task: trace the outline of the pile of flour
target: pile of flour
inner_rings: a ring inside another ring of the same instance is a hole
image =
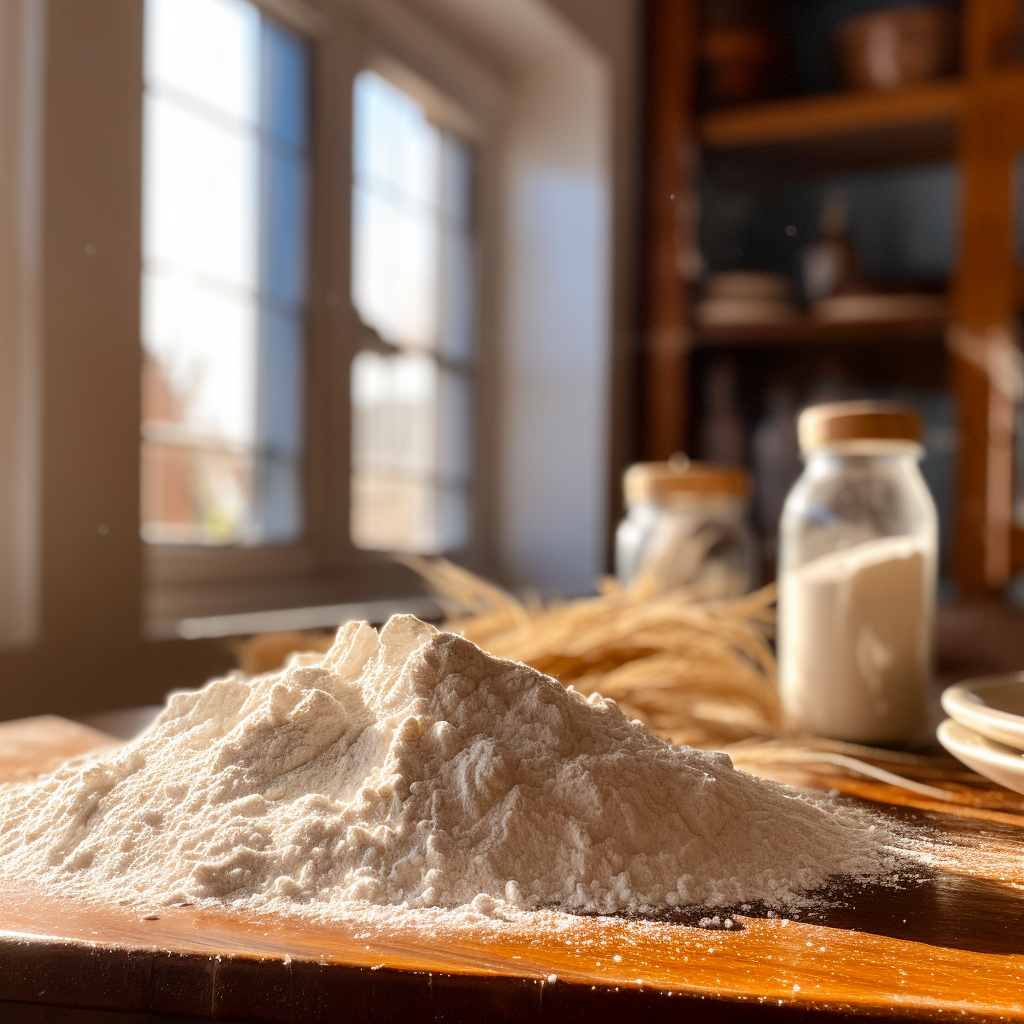
[[[87,896],[165,904],[211,900],[329,914],[363,902],[380,905],[471,909],[484,914],[543,907],[590,913],[645,912],[683,905],[727,906],[756,901],[778,906],[840,874],[875,878],[889,868],[885,831],[857,811],[736,771],[727,756],[667,745],[601,697],[586,699],[526,666],[491,657],[467,641],[406,616],[393,618],[379,634],[365,623],[345,626],[327,655],[301,656],[279,673],[253,678],[235,674],[173,697],[150,731],[118,750],[25,783],[0,787],[0,866],[5,873],[48,882]]]

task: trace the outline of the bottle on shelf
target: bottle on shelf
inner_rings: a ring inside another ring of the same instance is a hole
[[[840,191],[832,191],[826,196],[820,219],[821,238],[805,247],[801,259],[804,295],[812,306],[831,297],[856,291],[860,280],[858,254],[849,236],[849,209],[846,194]]]

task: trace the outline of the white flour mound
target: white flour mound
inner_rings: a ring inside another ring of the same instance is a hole
[[[299,656],[282,672],[250,679],[237,674],[172,697],[155,725],[136,741],[83,765],[69,765],[31,782],[0,787],[0,866],[6,874],[41,880],[94,897],[168,903],[213,900],[322,913],[368,904],[471,909],[482,914],[539,907],[585,912],[646,912],[683,905],[726,906],[761,900],[777,907],[841,874],[875,878],[890,867],[886,832],[865,815],[733,769],[728,756],[668,745],[625,717],[612,701],[584,698],[527,666],[491,657],[466,640],[407,617],[394,617],[379,634],[365,623],[345,626],[327,656]]]

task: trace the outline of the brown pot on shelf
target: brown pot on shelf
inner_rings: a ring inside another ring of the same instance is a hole
[[[744,102],[764,97],[771,92],[777,72],[780,50],[778,39],[773,33],[757,26],[737,26],[710,27],[702,34],[700,46],[701,61],[705,78],[708,103],[715,105]]]
[[[954,12],[945,6],[895,8],[868,13],[845,22],[836,30],[835,41],[841,79],[848,88],[881,91],[886,91],[934,79],[952,72],[956,63],[957,26]]]

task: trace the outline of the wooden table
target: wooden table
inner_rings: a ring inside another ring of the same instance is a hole
[[[1024,1017],[1024,800],[950,764],[916,771],[918,778],[956,793],[956,803],[942,804],[879,783],[821,774],[793,779],[885,804],[896,820],[933,836],[942,863],[894,885],[848,890],[843,899],[786,920],[759,913],[735,917],[736,930],[701,929],[690,912],[659,922],[604,918],[543,917],[531,927],[508,924],[498,940],[482,931],[437,934],[427,943],[413,936],[346,925],[323,927],[220,910],[179,907],[154,911],[78,903],[0,881],[0,1020],[100,1022],[180,1019],[248,1021],[486,1021],[714,1020],[841,1015],[969,1020]],[[58,752],[80,753],[84,739],[79,727],[50,718],[0,727],[0,773],[27,775],[34,762],[47,768]],[[16,769],[4,757],[11,729],[19,729],[24,755]]]

